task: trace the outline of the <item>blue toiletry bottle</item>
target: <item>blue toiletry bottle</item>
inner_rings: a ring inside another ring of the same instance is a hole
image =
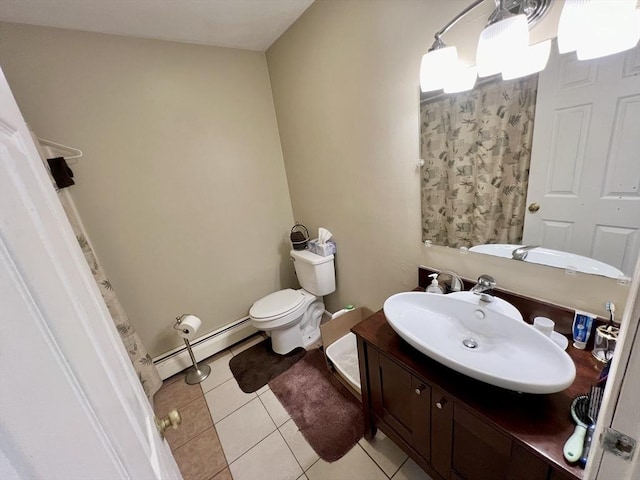
[[[590,335],[595,315],[583,312],[576,311],[572,328],[573,338],[573,347],[580,349],[585,349],[588,340]]]

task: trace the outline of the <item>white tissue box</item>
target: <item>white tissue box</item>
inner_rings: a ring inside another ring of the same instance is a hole
[[[332,255],[336,253],[336,246],[334,242],[330,241],[322,245],[318,243],[318,239],[314,239],[309,241],[308,248],[311,252],[321,256],[327,256]]]

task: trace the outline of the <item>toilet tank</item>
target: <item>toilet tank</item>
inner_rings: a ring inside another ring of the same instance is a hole
[[[323,296],[331,293],[335,291],[335,280],[334,255],[322,256],[313,253],[307,250],[291,250],[290,255],[293,260],[296,273],[300,284],[303,289],[317,296]]]

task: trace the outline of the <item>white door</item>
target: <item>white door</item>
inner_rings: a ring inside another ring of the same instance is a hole
[[[591,61],[578,61],[573,53],[560,56],[554,46],[547,68],[539,74],[538,93],[527,204],[540,204],[540,210],[534,213],[526,211],[523,242],[587,256],[617,267],[628,275],[632,274],[640,245],[640,46],[623,53]]]
[[[161,440],[155,428],[154,415],[107,310],[40,159],[32,139],[4,76],[0,70],[0,433],[0,478],[93,479],[159,479],[182,478],[166,443]]]
[[[639,258],[622,320],[621,332],[615,352],[614,361],[608,379],[594,437],[597,441],[593,445],[585,473],[585,480],[597,479],[602,480],[623,479],[640,480],[640,413],[638,409],[640,396],[640,260]],[[636,441],[635,452],[627,459],[604,450],[604,440],[606,436],[602,433],[606,426]]]

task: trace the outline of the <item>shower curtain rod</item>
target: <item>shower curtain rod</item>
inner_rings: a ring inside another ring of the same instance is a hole
[[[79,149],[62,144],[53,141],[38,137],[37,139],[41,144],[53,147],[65,149],[75,154],[74,155],[65,157],[67,159],[77,159],[83,156],[83,152]]]

